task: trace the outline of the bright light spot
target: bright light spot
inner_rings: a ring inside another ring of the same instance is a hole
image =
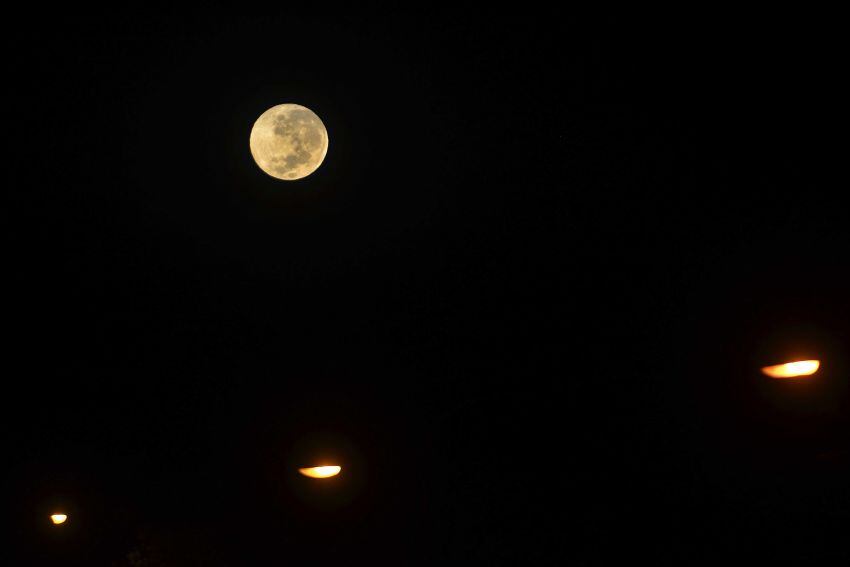
[[[299,471],[302,475],[312,478],[327,478],[335,476],[341,472],[341,466],[317,466],[319,467],[300,468]]]
[[[52,515],[51,516],[51,520],[54,524],[58,525],[64,523],[67,519],[67,515],[63,514],[54,514]]]
[[[773,378],[790,378],[813,375],[819,368],[820,364],[820,360],[805,360],[770,366],[762,368],[762,372],[766,375]]]

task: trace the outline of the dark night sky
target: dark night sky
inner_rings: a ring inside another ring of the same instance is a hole
[[[835,530],[850,521],[848,356],[850,339],[850,228],[838,197],[847,186],[837,140],[844,127],[837,34],[812,18],[740,14],[599,19],[557,13],[359,12],[333,14],[254,13],[234,11],[20,14],[6,38],[7,74],[6,259],[6,391],[1,412],[15,564],[131,565],[128,553],[181,565],[264,565],[274,562],[518,565],[605,563],[621,556],[697,560],[739,557],[837,560],[850,552]],[[330,131],[330,153],[316,174],[292,185],[270,179],[254,165],[248,147],[249,128],[264,109],[292,101],[314,109]],[[817,380],[804,383],[769,382],[757,368],[799,356],[825,360]],[[302,462],[324,457],[338,459],[346,472],[334,485],[305,482],[292,472]],[[59,533],[44,518],[60,506],[71,518]]]

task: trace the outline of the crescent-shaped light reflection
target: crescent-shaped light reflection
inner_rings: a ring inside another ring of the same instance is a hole
[[[299,468],[299,472],[303,475],[312,478],[322,479],[335,476],[339,474],[341,470],[341,466],[319,466],[315,467]]]
[[[818,371],[820,364],[820,360],[803,360],[793,362],[763,367],[762,372],[766,375],[772,378],[781,379],[802,377],[811,375]]]

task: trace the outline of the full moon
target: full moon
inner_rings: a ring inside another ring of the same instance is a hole
[[[263,113],[254,123],[250,136],[250,150],[257,165],[267,174],[278,179],[290,181],[303,178],[314,172],[322,164],[328,149],[328,136],[326,128],[318,116],[309,109],[301,105],[288,103],[274,106]]]

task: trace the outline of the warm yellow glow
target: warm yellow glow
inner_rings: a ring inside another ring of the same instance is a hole
[[[341,472],[341,466],[316,466],[318,467],[300,468],[299,471],[302,475],[312,478],[327,478],[335,476]]]
[[[773,378],[790,378],[813,375],[819,368],[820,364],[820,360],[805,360],[764,367],[762,371],[764,374]]]
[[[67,519],[67,515],[63,514],[55,514],[51,515],[51,521],[56,525],[64,523]]]

